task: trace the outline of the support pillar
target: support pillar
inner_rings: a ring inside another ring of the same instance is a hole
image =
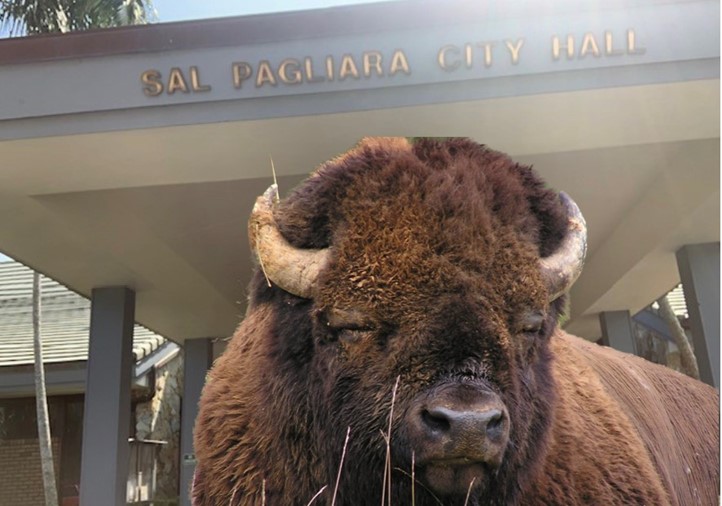
[[[698,364],[701,380],[717,388],[720,386],[720,245],[719,242],[683,246],[676,254],[678,266],[687,305],[694,349]]]
[[[213,339],[209,338],[202,339],[187,339],[184,344],[184,363],[183,396],[181,415],[180,455],[180,506],[191,506],[190,492],[195,468],[195,455],[193,445],[193,429],[198,412],[198,404],[205,381],[206,374],[213,362]]]
[[[602,331],[602,340],[603,344],[623,352],[632,354],[636,354],[636,348],[630,312],[626,311],[609,311],[599,313],[599,317]]]
[[[86,505],[124,506],[126,502],[129,465],[130,392],[133,363],[132,348],[135,302],[135,292],[125,287],[105,287],[92,289],[90,333],[84,412],[80,492],[80,503]]]

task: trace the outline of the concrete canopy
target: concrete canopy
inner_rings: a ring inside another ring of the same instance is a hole
[[[639,1],[615,2],[600,12],[563,1],[552,14],[566,17],[563,33],[550,22],[548,31],[528,14],[495,12],[493,16],[525,35],[524,47],[533,47],[535,40],[546,41],[546,61],[524,71],[521,59],[496,75],[449,78],[383,85],[324,91],[279,86],[257,86],[252,97],[234,98],[218,84],[210,93],[144,98],[138,78],[144,68],[186,68],[201,61],[208,62],[207,82],[212,82],[214,60],[229,63],[225,54],[239,43],[233,40],[189,48],[160,46],[93,55],[83,47],[106,38],[125,39],[171,30],[182,44],[184,32],[219,26],[242,32],[250,22],[273,25],[272,15],[95,33],[83,43],[81,34],[65,36],[76,53],[59,57],[41,56],[0,60],[0,77],[11,82],[0,103],[0,170],[0,250],[87,296],[98,286],[125,285],[136,290],[136,318],[141,324],[173,340],[230,335],[243,314],[251,261],[244,227],[253,201],[271,182],[269,156],[273,159],[283,194],[320,163],[345,150],[364,136],[401,135],[468,136],[534,166],[552,187],[568,192],[582,208],[590,230],[588,262],[572,293],[570,331],[591,339],[599,338],[597,312],[624,309],[636,312],[679,282],[674,252],[685,244],[719,241],[719,47],[699,46],[699,54],[680,52],[653,43],[699,31],[699,27],[674,35],[666,22],[645,21],[646,52],[603,63],[604,55],[580,58],[588,30],[598,30],[598,45],[620,26],[625,30],[649,13],[664,10],[660,17],[700,16],[700,6],[719,15],[716,2],[667,2],[662,5]],[[461,2],[434,4],[396,30],[387,24],[355,26],[354,39],[344,46],[343,23],[354,17],[371,20],[397,15],[409,1],[284,15],[275,31],[255,47],[247,41],[241,49],[248,62],[314,53],[302,46],[306,39],[333,54],[389,44],[414,42],[413,26],[430,26],[440,34],[483,26],[488,12],[480,10],[470,20],[460,11]],[[108,98],[91,85],[85,90],[78,84],[112,72],[115,64],[132,73],[132,83],[108,90]],[[577,58],[564,68],[548,49],[550,34],[576,34]],[[287,26],[320,26],[329,15],[343,21],[320,33],[288,35]],[[40,82],[35,74],[51,67],[61,77]],[[463,52],[465,39],[448,35],[446,41]],[[45,98],[38,104],[28,104],[33,92]],[[413,78],[413,50],[406,51]],[[12,41],[16,48],[38,41]],[[48,46],[62,41],[46,37]]]

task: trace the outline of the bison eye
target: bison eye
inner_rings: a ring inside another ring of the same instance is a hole
[[[330,308],[318,312],[319,321],[324,325],[327,330],[330,340],[336,340],[346,343],[356,343],[373,334],[377,328],[373,320],[362,312],[354,309],[348,309]]]
[[[343,328],[341,329],[337,329],[337,339],[342,342],[352,344],[357,343],[361,341],[365,338],[373,334],[374,329],[370,328]]]
[[[538,335],[541,331],[543,326],[544,320],[544,315],[537,312],[525,314],[520,323],[520,332],[529,336],[534,335]]]

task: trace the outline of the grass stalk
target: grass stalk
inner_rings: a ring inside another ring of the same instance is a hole
[[[231,497],[229,502],[229,506],[233,506],[233,504],[236,494],[237,493],[239,484],[237,482],[233,489]]]
[[[328,485],[324,485],[311,499],[307,504],[307,506],[311,506],[314,501],[326,490],[327,486]]]
[[[467,506],[470,496],[471,491],[476,477],[474,477],[471,481],[469,486],[464,504],[464,506]]]
[[[381,506],[384,506],[387,492],[388,492],[388,506],[391,506],[391,454],[390,445],[393,415],[395,400],[400,379],[398,375],[392,392],[392,396],[389,416],[388,429],[386,434],[382,433],[386,443],[386,454],[384,470],[384,474]]]
[[[412,506],[415,506],[415,453],[416,452],[412,451],[411,468],[411,502]]]
[[[336,496],[337,498],[337,493],[340,481],[342,469],[344,461],[348,443],[350,434],[350,425],[347,429],[347,432],[344,444],[340,463],[334,490],[331,506],[335,506]]]
[[[428,493],[430,497],[431,497],[441,506],[445,506],[443,502],[427,487],[421,482],[414,478],[414,483],[416,483]],[[394,470],[399,472],[408,477],[412,476],[405,470],[395,466]]]

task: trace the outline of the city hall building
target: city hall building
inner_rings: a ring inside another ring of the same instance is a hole
[[[0,40],[0,251],[90,299],[89,351],[87,355],[79,493],[82,504],[125,505],[129,449],[129,410],[134,363],[131,351],[135,322],[181,347],[185,359],[179,460],[181,504],[188,504],[187,492],[195,464],[191,433],[198,397],[212,357],[212,343],[230,336],[243,315],[252,262],[246,235],[246,221],[255,198],[272,182],[272,164],[283,195],[317,166],[368,136],[466,136],[533,166],[553,188],[567,192],[579,204],[589,226],[588,259],[581,277],[572,289],[568,332],[634,352],[630,321],[644,308],[682,282],[702,379],[719,387],[719,297],[720,163],[719,2],[708,0],[637,0],[522,2],[407,0],[356,6]]]

